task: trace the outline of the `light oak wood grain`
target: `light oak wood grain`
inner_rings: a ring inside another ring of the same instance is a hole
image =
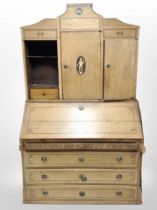
[[[139,163],[140,153],[138,152],[85,152],[82,151],[78,152],[53,152],[55,153],[47,152],[42,153],[38,152],[23,152],[24,156],[25,166],[30,168],[39,167],[87,167],[106,168],[104,167],[113,168],[125,168],[125,167],[129,168],[133,168],[138,167]]]
[[[25,183],[26,185],[33,184],[58,184],[109,184],[122,184],[135,185],[139,184],[139,180],[138,178],[139,174],[137,169],[78,169],[27,169],[25,171],[26,180],[25,178]]]
[[[26,105],[24,118],[21,133],[21,139],[73,139],[71,138],[78,139],[80,138],[89,139],[97,138],[102,139],[120,139],[143,139],[143,135],[142,131],[140,115],[137,102],[97,103],[35,103],[27,102]]]
[[[35,201],[36,203],[45,201],[49,201],[49,203],[97,203],[105,203],[103,204],[112,203],[127,204],[140,203],[141,201],[141,195],[140,188],[131,186],[125,186],[107,185],[109,186],[101,185],[94,185],[96,186],[88,185],[84,186],[78,185],[52,185],[50,186],[45,186],[44,188],[41,186],[33,186],[24,188],[24,201],[27,202],[31,201]],[[80,194],[84,195],[85,196],[80,196]]]
[[[102,91],[101,62],[101,32],[73,32],[63,33],[62,31],[61,36],[61,47],[62,55],[61,60],[62,66],[61,66],[63,86],[63,99],[102,99]],[[76,68],[76,63],[79,56],[83,56],[85,60],[86,64],[86,68],[84,74],[79,75]],[[67,68],[65,70],[64,65],[67,65]],[[95,53],[95,48],[97,50]]]
[[[30,89],[30,99],[37,100],[47,100],[58,99],[59,95],[58,93],[58,89],[52,88],[54,89],[45,89],[47,88],[42,89],[38,88],[39,89]]]
[[[105,82],[104,83],[104,100],[108,100],[132,99],[135,98],[136,92],[135,94],[136,88],[136,66],[137,41],[134,39],[128,39],[122,38],[124,39],[113,38],[115,39],[106,39],[105,42],[105,55],[104,74],[105,72],[104,78]]]

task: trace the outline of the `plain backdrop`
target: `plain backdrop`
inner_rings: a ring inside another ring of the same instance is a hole
[[[157,201],[157,102],[156,98],[157,84],[157,2],[154,0],[103,0],[82,1],[84,0],[60,0],[56,1],[50,0],[16,0],[12,1],[4,0],[0,2],[0,210],[28,210],[32,209],[45,210],[54,209],[58,210],[65,209],[88,209],[92,210],[97,209],[126,209],[124,210],[135,209],[152,210],[157,209],[156,205]],[[139,57],[138,62],[137,97],[140,102],[145,139],[146,152],[143,157],[143,204],[139,206],[94,206],[82,206],[78,205],[74,206],[64,205],[28,205],[22,203],[22,177],[21,158],[19,150],[19,135],[23,114],[25,98],[24,80],[21,41],[20,26],[32,24],[44,18],[54,18],[62,14],[66,8],[66,3],[93,3],[94,10],[105,17],[115,17],[125,22],[140,25]]]

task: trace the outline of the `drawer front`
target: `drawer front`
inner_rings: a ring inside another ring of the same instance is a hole
[[[137,203],[140,199],[140,189],[136,187],[126,186],[96,185],[83,185],[85,186],[79,185],[50,185],[52,186],[45,187],[39,186],[29,187],[24,189],[24,200],[27,201],[41,201],[39,202],[51,200],[52,204],[55,200],[58,201],[62,200],[65,202],[69,200],[71,204],[74,201],[81,201],[86,200],[93,201],[99,201],[115,203],[118,202],[127,202],[131,201]]]
[[[24,30],[23,35],[23,39],[26,40],[56,40],[57,38],[57,31],[55,30]]]
[[[132,29],[133,30],[129,29],[130,30],[124,29],[126,30],[104,30],[104,37],[107,38],[124,38],[122,37],[131,38],[136,38],[137,36],[137,31]]]
[[[136,169],[42,169],[44,170],[38,169],[26,169],[25,174],[25,184],[47,184],[54,183],[73,184],[71,183],[78,184],[128,184],[132,185],[138,184],[138,170]]]
[[[46,152],[48,153],[42,152],[24,152],[24,156],[25,166],[28,167],[80,167],[100,167],[104,168],[107,167],[113,168],[113,167],[117,168],[122,167],[126,167],[130,168],[133,167],[137,167],[139,162],[139,152],[52,152]]]
[[[45,100],[58,99],[59,95],[58,97],[59,92],[58,94],[58,89],[30,89],[30,98],[34,100]]]

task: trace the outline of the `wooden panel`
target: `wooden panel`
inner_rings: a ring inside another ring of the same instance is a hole
[[[56,41],[57,37],[57,31],[55,30],[24,30],[23,33],[23,39],[26,40],[53,40],[55,39]]]
[[[44,89],[46,88],[42,89],[39,88],[35,89],[30,89],[30,99],[37,100],[46,100],[57,99],[59,98],[58,93],[58,89]]]
[[[63,99],[102,99],[102,93],[101,62],[101,32],[62,32],[61,35],[61,49],[62,55],[61,60],[62,64],[61,68],[62,70],[63,92]],[[81,55],[84,59],[85,71],[83,74],[79,74],[77,70],[77,60]]]
[[[139,183],[138,176],[139,176],[138,171],[137,169],[78,169],[27,169],[25,171],[25,184],[45,184],[56,183],[73,184],[71,183],[78,184],[124,184],[135,185]]]
[[[102,168],[107,167],[111,168],[113,167],[117,168],[122,167],[129,167],[127,168],[137,167],[139,164],[140,153],[134,152],[53,152],[55,153],[47,152],[42,152],[44,153],[36,152],[24,152],[25,166],[28,167],[100,167]]]
[[[28,187],[24,189],[24,200],[25,202],[34,201],[38,203],[43,203],[44,201],[48,203],[85,203],[107,203],[118,204],[140,203],[141,201],[141,192],[140,188],[131,186],[127,186],[99,185],[66,185],[53,185],[49,186],[44,186],[46,187],[40,186]]]
[[[60,21],[60,25],[61,29],[67,30],[72,29],[74,30],[79,29],[83,30],[84,29],[99,29],[100,27],[100,18],[94,17],[96,18],[84,18],[86,19],[78,18],[61,18]]]
[[[125,38],[123,37],[130,38],[136,38],[137,34],[136,30],[126,29],[124,30],[118,29],[114,30],[104,30],[104,37],[107,38]]]
[[[134,39],[106,39],[105,44],[105,64],[104,69],[105,73],[104,80],[104,99],[107,100],[113,100],[130,99],[135,98],[136,84],[136,70],[137,48],[137,41]]]
[[[89,140],[98,138],[101,139],[132,139],[143,139],[140,116],[137,102],[96,103],[52,103],[31,103],[27,102],[25,112],[21,134],[21,139],[52,139],[68,139],[68,141],[75,138],[80,139],[78,138]]]
[[[21,150],[28,151],[70,151],[68,150],[78,151],[82,150],[83,151],[105,151],[137,151],[140,149],[141,145],[142,144],[136,143],[89,143],[67,143],[49,143],[51,142],[40,143],[40,140],[35,142],[30,142],[24,141],[23,143],[23,147],[22,145]]]
[[[67,9],[65,13],[59,17],[59,29],[62,30],[87,30],[91,29],[95,30],[99,30],[101,26],[100,22],[101,20],[101,16],[94,12],[91,4],[68,4],[67,7]]]

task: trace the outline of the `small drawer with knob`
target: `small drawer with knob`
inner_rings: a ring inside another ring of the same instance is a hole
[[[139,171],[136,169],[41,169],[26,169],[25,174],[25,184],[33,184],[31,185],[38,184],[57,184],[55,183],[62,184],[126,184],[135,185],[139,184],[139,178],[138,180],[139,175]]]
[[[90,167],[99,168],[136,168],[139,166],[140,160],[140,152],[23,152],[25,165],[27,167],[58,167],[69,167],[88,168],[86,167],[92,168]]]
[[[23,39],[26,40],[56,40],[57,38],[57,31],[55,30],[29,30],[25,29],[23,32]]]
[[[76,203],[105,204],[130,204],[141,203],[141,190],[139,187],[133,186],[129,186],[107,185],[59,185],[55,184],[53,185],[45,186],[43,187],[42,185],[36,186],[29,186],[24,188],[24,202],[27,203],[39,202],[52,203],[68,203],[72,204]]]
[[[59,93],[57,88],[53,88],[49,89],[44,88],[40,89],[42,88],[31,88],[30,91],[30,99],[35,100],[49,100],[58,99],[59,97]]]
[[[137,30],[133,29],[111,29],[113,30],[109,29],[111,30],[104,30],[104,38],[124,38],[122,37],[127,38],[137,38]]]

